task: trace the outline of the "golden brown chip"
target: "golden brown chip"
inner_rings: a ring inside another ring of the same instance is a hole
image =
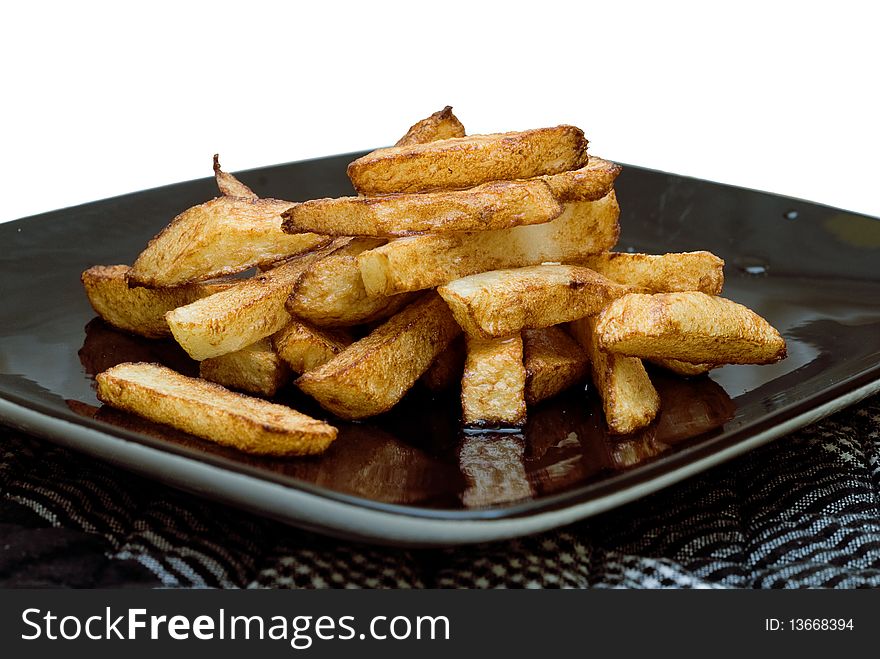
[[[323,452],[335,439],[337,432],[334,427],[282,405],[232,392],[216,384],[199,379],[189,378],[157,364],[141,363],[123,363],[96,376],[98,399],[109,405],[184,431],[224,446],[230,446],[249,453],[276,455],[311,455]]]
[[[378,321],[391,316],[413,300],[413,294],[385,295],[369,296],[364,286],[357,260],[359,254],[384,244],[385,240],[373,238],[353,238],[332,253],[314,263],[297,282],[287,304],[288,311],[293,315],[321,327],[345,327]]]
[[[524,393],[526,374],[523,364],[523,342],[521,336],[517,335],[498,339],[483,339],[466,335],[467,353],[462,381],[461,395],[463,415],[463,422],[466,426],[484,428],[503,426],[520,426],[525,423],[527,411]]]
[[[294,318],[287,325],[274,335],[273,340],[274,346],[279,355],[290,367],[295,372],[301,374],[309,371],[329,361],[352,343],[352,336],[344,330],[330,330],[317,328]]]
[[[213,168],[215,175],[215,180],[222,195],[227,196],[246,198],[255,200],[259,197],[248,187],[231,174],[222,171],[219,160],[219,155],[214,153],[213,162]]]
[[[485,338],[497,338],[509,336],[522,330],[555,325],[599,312],[612,300],[629,292],[630,288],[616,283],[587,268],[576,266],[546,264],[513,269],[490,271],[459,279],[438,288],[438,292],[448,304],[456,320],[466,333]]]
[[[563,125],[552,128],[546,128],[517,132],[453,138],[422,144],[413,144],[376,150],[352,162],[348,167],[348,175],[358,193],[368,195],[468,188],[490,181],[520,179],[576,169],[587,163],[587,142],[581,130],[572,126]]]
[[[460,329],[442,299],[434,293],[430,293],[411,304],[361,340],[356,342],[325,364],[301,376],[295,383],[324,407],[342,418],[353,419],[368,417],[387,411],[398,402],[437,357],[459,333]]]
[[[165,313],[179,307],[233,286],[232,282],[209,282],[192,284],[178,287],[150,289],[129,287],[128,282],[129,265],[114,265],[110,266],[94,266],[83,272],[81,279],[90,303],[97,314],[107,323],[119,329],[150,338],[160,338],[172,335],[165,318]]]
[[[778,361],[786,356],[785,342],[777,330],[757,314],[744,306],[723,298],[710,296],[699,292],[648,294],[631,294],[614,301],[600,315],[596,329],[601,347],[611,352],[651,359],[655,358],[674,359],[695,363],[716,364],[764,364]]]
[[[262,264],[268,264],[317,248],[330,242],[330,237],[313,234],[286,234],[281,229],[281,213],[293,206],[292,202],[270,199],[252,199],[239,197],[223,196],[188,209],[179,215],[154,238],[136,260],[129,276],[130,283],[137,286],[158,287],[176,286],[244,271]]]
[[[166,319],[174,337],[193,359],[201,360],[239,350],[278,331],[292,319],[284,306],[297,280],[312,263],[331,252],[336,247],[332,246],[297,257],[257,276],[240,282],[233,287],[167,313]]]
[[[312,232],[330,235],[390,237],[432,232],[443,233],[489,230],[544,223],[558,217],[563,209],[551,193],[547,184],[540,180],[523,181],[496,181],[465,190],[441,191],[418,194],[399,194],[374,197],[348,197],[311,200],[295,206],[284,212],[283,230],[290,233]]]
[[[465,128],[453,113],[451,106],[446,106],[443,110],[436,112],[413,125],[401,139],[396,142],[396,147],[433,142],[438,140],[465,136]]]
[[[269,339],[261,339],[255,343],[239,350],[216,357],[203,360],[199,365],[199,373],[200,377],[228,388],[269,397],[274,396],[280,387],[292,380],[292,372],[273,348]]]
[[[579,169],[543,176],[542,179],[547,183],[556,199],[561,202],[594,201],[606,196],[611,190],[615,180],[622,170],[621,166],[609,161],[594,156],[590,156],[587,164]]]
[[[607,252],[586,257],[578,262],[596,271],[612,280],[651,292],[701,291],[710,295],[720,295],[724,281],[724,261],[713,254],[705,251],[683,253],[670,253],[659,255]]]
[[[527,404],[531,405],[556,395],[584,379],[588,366],[588,360],[585,352],[561,327],[548,327],[539,329],[524,330],[522,334],[524,347],[524,364],[526,372],[525,396]]]
[[[619,208],[613,189],[606,197],[594,202],[575,202],[567,204],[561,216],[545,224],[473,233],[413,236],[394,240],[385,245],[365,251],[357,257],[366,293],[371,296],[388,295],[436,287],[472,274],[493,270],[540,264],[546,262],[570,262],[610,248],[617,242]]]
[[[609,430],[616,434],[627,434],[646,426],[654,420],[660,408],[660,399],[640,359],[606,352],[598,347],[596,329],[596,318],[586,317],[570,323],[570,328],[577,341],[586,352],[590,361],[593,382],[602,400],[603,409]]]

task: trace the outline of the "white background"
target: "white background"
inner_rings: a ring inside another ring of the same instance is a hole
[[[211,154],[219,151],[226,169],[236,170],[390,144],[416,120],[450,103],[470,133],[495,132],[566,123],[582,126],[591,142],[591,152],[612,159],[796,196],[880,216],[880,135],[878,23],[869,2],[797,3],[602,3],[441,1],[428,3],[156,2],[146,3],[20,3],[4,10],[0,38],[3,77],[0,221],[168,183],[210,175]]]

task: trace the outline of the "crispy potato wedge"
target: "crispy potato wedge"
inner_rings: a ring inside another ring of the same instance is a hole
[[[598,320],[596,330],[600,347],[610,352],[650,359],[654,358],[675,359],[696,363],[715,364],[766,364],[782,360],[786,355],[785,339],[767,321],[746,307],[724,298],[710,296],[699,292],[680,292],[655,294],[631,294],[614,301],[601,314]]]
[[[534,493],[525,464],[526,443],[521,434],[499,433],[465,434],[459,447],[459,468],[466,485],[461,495],[462,504],[468,508],[485,507],[530,498]]]
[[[420,378],[421,382],[431,391],[437,393],[450,390],[454,387],[460,386],[462,378],[466,353],[465,343],[463,337],[459,336],[451,342],[447,348],[439,354],[429,368]]]
[[[587,268],[576,266],[546,264],[513,269],[490,271],[459,279],[438,288],[438,292],[448,304],[457,322],[467,334],[487,338],[500,338],[528,329],[547,327],[597,313],[613,300],[631,291],[630,287],[618,284]]]
[[[214,153],[213,160],[213,168],[217,185],[222,195],[256,200],[259,197],[248,187],[231,174],[222,171],[219,160],[219,155]]]
[[[280,358],[284,360],[294,372],[301,374],[316,368],[330,360],[350,345],[354,341],[348,332],[338,329],[334,330],[320,329],[294,318],[287,325],[274,335],[273,344]]]
[[[280,387],[293,380],[291,370],[274,349],[269,339],[262,339],[242,349],[200,362],[199,369],[200,377],[228,388],[269,397],[274,396]]]
[[[310,265],[333,250],[334,245],[323,249],[297,257],[257,276],[244,280],[228,289],[168,312],[165,317],[174,337],[192,358],[199,361],[239,350],[278,331],[292,319],[284,306],[297,280]]]
[[[505,133],[453,138],[421,144],[412,144],[376,150],[350,163],[347,172],[358,193],[366,195],[421,192],[443,189],[457,189],[468,188],[490,181],[520,179],[577,169],[587,163],[587,142],[581,130],[573,126],[564,125],[556,127]]]
[[[561,202],[595,201],[604,197],[611,191],[615,180],[622,170],[621,166],[609,161],[594,156],[590,156],[587,164],[579,169],[541,177],[546,182],[555,198]]]
[[[559,216],[563,209],[542,179],[523,181],[494,181],[465,190],[441,191],[418,194],[398,194],[375,197],[348,197],[311,200],[294,206],[283,214],[283,230],[290,233],[311,232],[334,235],[390,237],[405,236],[427,232],[444,233],[501,229],[517,226],[545,223]]]
[[[383,296],[435,287],[466,276],[490,270],[535,265],[545,262],[568,262],[608,249],[617,243],[619,208],[613,191],[596,202],[577,202],[566,204],[561,216],[545,224],[473,233],[415,236],[394,240],[385,245],[362,252],[357,258],[366,293],[371,296]]]
[[[526,372],[523,363],[523,342],[520,334],[509,337],[496,339],[484,339],[466,335],[467,353],[461,387],[461,396],[464,424],[469,427],[488,428],[503,426],[523,426],[527,415],[525,393]]]
[[[129,276],[130,285],[151,287],[167,287],[180,285],[244,271],[261,264],[267,264],[318,248],[330,242],[331,238],[312,234],[286,234],[281,229],[281,213],[293,206],[292,202],[270,199],[252,199],[239,197],[223,196],[193,207],[180,214],[153,239],[135,261]]]
[[[231,287],[233,282],[221,282],[199,283],[171,288],[148,289],[144,288],[130,288],[128,284],[129,265],[114,265],[110,266],[93,266],[82,273],[81,279],[90,304],[98,315],[107,323],[119,329],[149,338],[160,338],[171,336],[171,331],[164,317],[167,312]]]
[[[607,252],[586,257],[578,262],[615,281],[652,292],[700,291],[710,295],[720,295],[724,281],[724,261],[706,250],[686,253],[670,253],[658,255]]]
[[[293,315],[321,327],[345,327],[378,321],[391,316],[413,300],[413,294],[385,295],[368,296],[357,260],[359,254],[384,244],[385,240],[373,238],[353,238],[329,255],[315,262],[298,281],[287,303],[287,309]]]
[[[278,404],[232,392],[216,384],[184,376],[157,364],[141,363],[123,363],[96,376],[98,399],[108,405],[184,431],[224,446],[230,446],[249,453],[273,455],[309,455],[321,453],[336,439],[336,428]]]
[[[524,364],[526,373],[525,392],[526,402],[531,405],[552,397],[583,380],[587,372],[588,362],[586,354],[567,332],[559,326],[538,329],[524,330],[522,334],[524,349]]]
[[[570,328],[576,340],[586,352],[590,362],[593,382],[601,398],[606,421],[610,432],[616,434],[627,434],[649,425],[658,414],[660,407],[660,398],[649,377],[640,359],[606,352],[599,348],[595,329],[596,317],[586,317],[570,323]]]
[[[325,364],[304,374],[295,382],[303,391],[317,400],[324,408],[345,419],[358,419],[382,413],[394,406],[428,368],[434,360],[461,331],[442,299],[432,292],[411,304],[361,340],[356,342]]]
[[[439,140],[465,136],[465,128],[453,113],[451,106],[447,106],[442,110],[437,112],[411,126],[407,133],[395,143],[396,147],[427,143]]]
[[[707,373],[716,366],[712,364],[700,363],[693,363],[672,359],[655,358],[648,360],[653,364],[660,367],[682,376],[689,377],[698,376]]]

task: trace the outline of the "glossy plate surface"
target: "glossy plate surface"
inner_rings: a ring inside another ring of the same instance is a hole
[[[4,299],[0,309],[0,419],[159,480],[298,525],[341,536],[390,543],[443,545],[495,539],[535,532],[607,510],[721,462],[880,389],[880,220],[805,202],[629,166],[618,180],[622,233],[618,249],[651,252],[710,250],[727,260],[725,296],[750,306],[781,330],[789,345],[789,359],[770,367],[729,366],[692,380],[651,373],[662,398],[662,414],[653,426],[632,436],[616,439],[607,435],[595,392],[578,388],[533,408],[524,433],[471,435],[460,432],[458,400],[415,390],[394,412],[364,424],[339,423],[340,437],[324,457],[308,459],[270,459],[247,456],[100,406],[94,395],[92,375],[120,361],[159,361],[192,375],[198,367],[173,343],[148,341],[117,332],[96,319],[80,286],[79,273],[93,264],[131,263],[149,238],[181,210],[216,195],[212,178],[177,184],[0,225],[0,272]],[[359,153],[244,172],[240,177],[259,194],[294,200],[351,194],[344,167]],[[309,414],[327,416],[291,387],[278,397]]]

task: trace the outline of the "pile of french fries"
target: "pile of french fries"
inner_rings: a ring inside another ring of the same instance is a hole
[[[785,342],[776,330],[754,312],[721,296],[723,260],[707,252],[654,255],[611,252],[619,236],[619,209],[613,186],[621,167],[589,154],[582,130],[569,126],[468,137],[449,107],[415,124],[395,146],[375,151],[350,163],[347,172],[359,196],[296,202],[261,198],[213,161],[220,196],[183,212],[149,243],[132,266],[94,266],[81,276],[92,307],[109,325],[150,338],[173,337],[200,366],[200,379],[188,378],[158,364],[125,363],[97,375],[97,395],[104,403],[247,452],[302,456],[323,452],[337,435],[334,427],[282,405],[231,390],[269,398],[291,381],[333,415],[349,421],[388,412],[418,382],[435,391],[460,387],[463,423],[471,427],[522,426],[531,406],[583,381],[591,371],[610,431],[626,435],[653,422],[659,411],[659,399],[644,365],[645,360],[688,377],[723,364],[765,364],[785,357]],[[255,268],[258,274],[244,280],[228,277]]]

